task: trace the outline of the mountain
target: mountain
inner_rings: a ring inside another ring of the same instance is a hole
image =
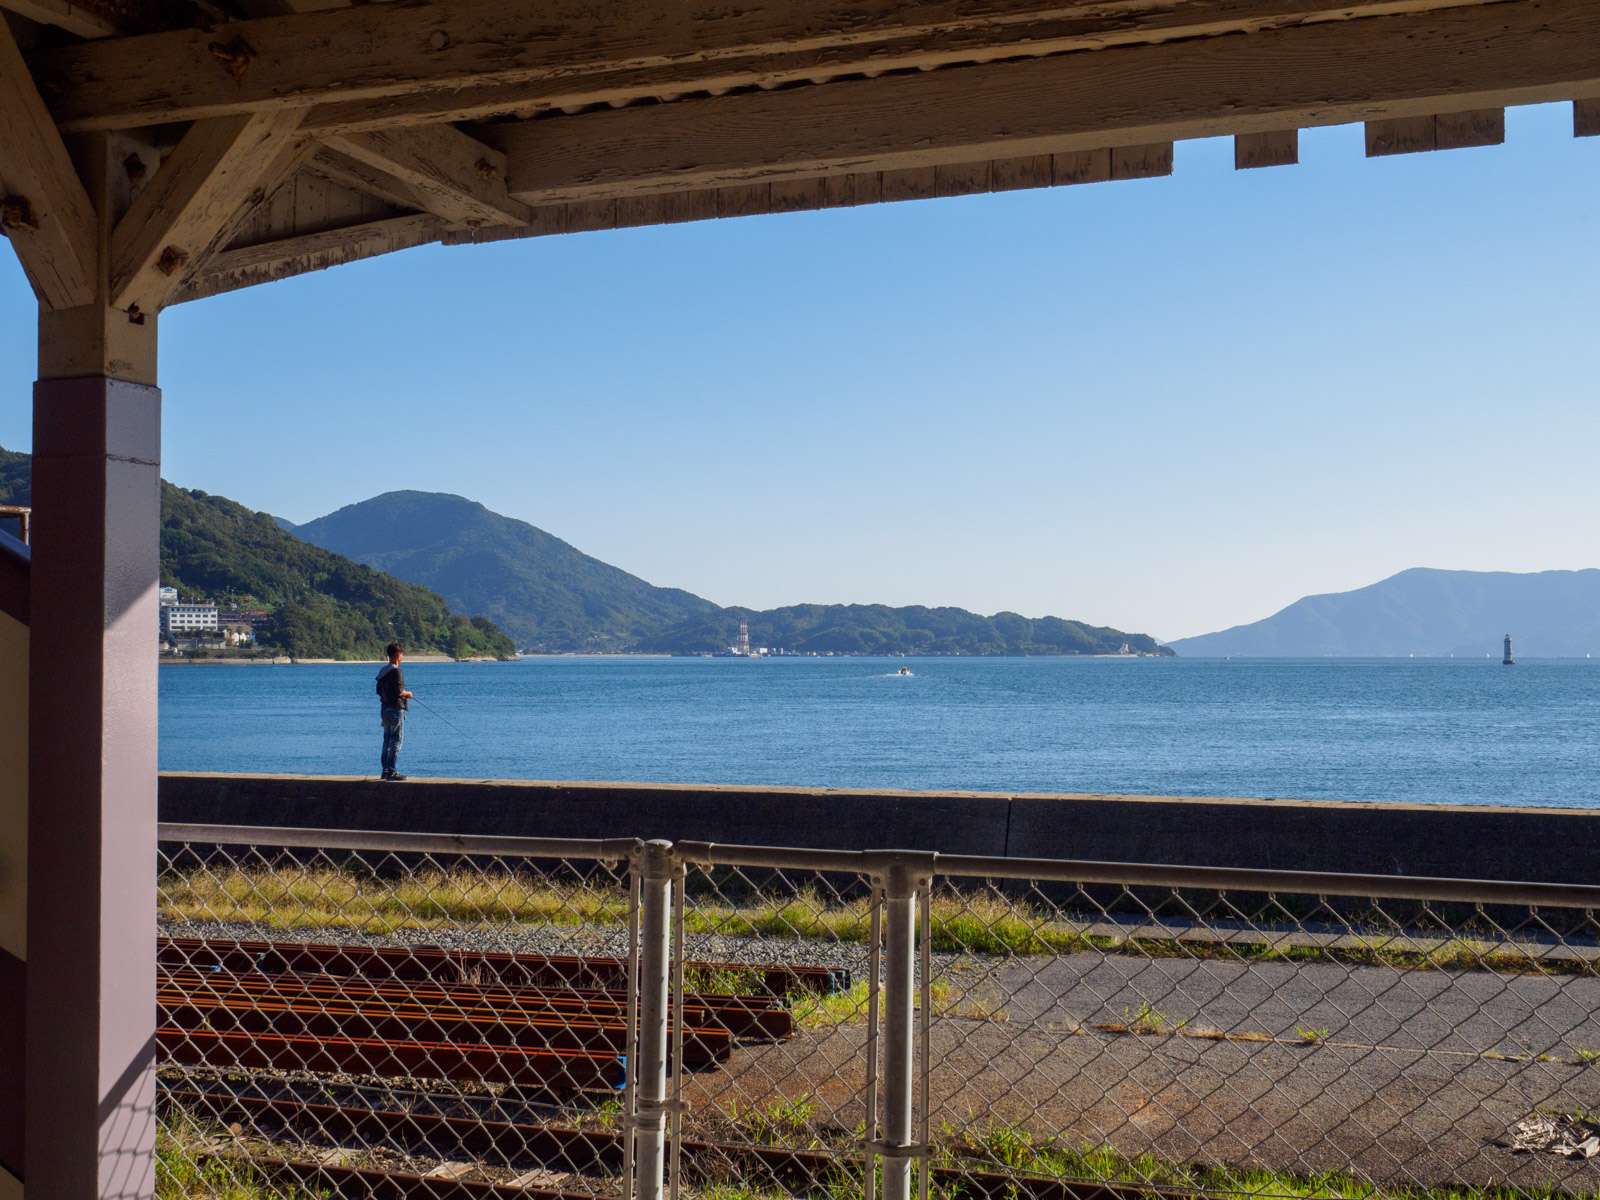
[[[1125,643],[1135,654],[1169,654],[1152,637],[1051,617],[1034,619],[1006,612],[987,617],[957,608],[891,607],[880,605],[831,605],[809,604],[762,611],[727,609],[665,630],[639,643],[639,650],[690,653],[722,650],[735,640],[740,617],[748,619],[750,644],[803,652],[863,654],[1072,655],[1117,654]]]
[[[958,609],[864,605],[801,605],[761,612],[719,606],[687,592],[657,587],[582,553],[555,536],[455,495],[404,491],[384,494],[297,527],[276,519],[298,537],[438,591],[455,607],[487,613],[525,649],[548,651],[585,650],[694,653],[723,651],[736,640],[740,618],[749,620],[751,645],[840,654],[1116,654],[1125,642],[1137,653],[1167,654],[1152,638],[1050,617],[1032,619],[1005,612],[989,618]]]
[[[1600,650],[1600,569],[1527,573],[1453,571],[1417,568],[1350,592],[1305,597],[1267,619],[1214,633],[1173,641],[1170,646],[1183,656],[1391,657],[1396,656],[1499,656],[1504,635],[1512,634],[1516,654],[1529,657],[1579,657]]]
[[[295,536],[386,572],[435,589],[457,609],[485,613],[524,648],[544,651],[619,650],[631,647],[667,627],[719,612],[717,605],[682,590],[657,587],[581,552],[562,540],[523,521],[505,517],[457,495],[398,490],[358,503],[292,529]]]
[[[456,656],[511,656],[514,644],[486,618],[453,615],[443,598],[425,587],[405,582],[289,535],[268,514],[256,513],[224,497],[179,488],[161,481],[160,583],[178,588],[185,599],[261,606],[271,613],[270,627],[259,634],[261,645],[300,657],[379,658],[387,642],[399,639],[414,653],[446,653]],[[0,450],[0,504],[29,504],[31,494],[30,455]]]

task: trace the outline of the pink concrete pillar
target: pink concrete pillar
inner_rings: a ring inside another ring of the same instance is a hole
[[[41,379],[34,392],[33,502],[35,517],[31,572],[25,1132],[25,1184],[28,1200],[146,1200],[154,1186],[157,661],[160,393],[154,386],[98,375]],[[41,376],[51,365],[41,354]]]

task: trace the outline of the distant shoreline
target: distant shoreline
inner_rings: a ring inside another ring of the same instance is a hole
[[[297,658],[288,656],[244,658],[240,657],[196,658],[163,656],[159,660],[159,666],[186,665],[190,666],[225,665],[229,666],[342,665],[382,665],[387,659],[362,660],[322,658]],[[485,657],[470,657],[458,659],[442,655],[418,655],[406,657],[404,665],[513,662],[520,659],[500,659]]]

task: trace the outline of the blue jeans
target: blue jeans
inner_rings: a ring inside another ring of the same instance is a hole
[[[383,774],[395,773],[396,763],[403,739],[404,711],[398,707],[382,706],[381,711],[381,719],[383,731],[381,758]]]

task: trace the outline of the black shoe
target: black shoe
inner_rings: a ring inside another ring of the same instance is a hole
[[[396,772],[392,772],[382,776],[385,781],[404,781],[408,778],[406,775]]]

